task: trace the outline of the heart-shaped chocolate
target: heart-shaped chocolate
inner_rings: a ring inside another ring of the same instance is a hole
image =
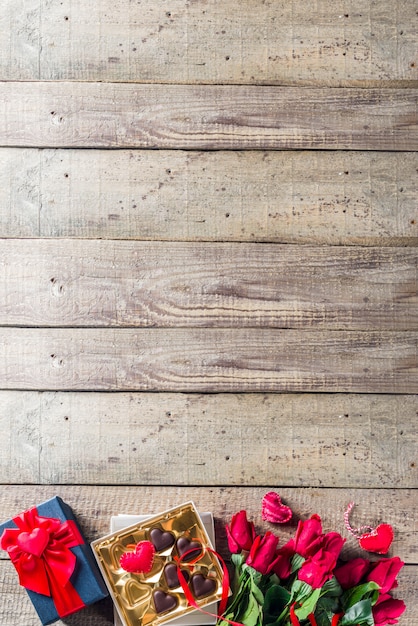
[[[169,593],[164,592],[163,590],[158,589],[153,592],[153,598],[155,609],[158,614],[164,613],[173,609],[177,607],[178,601],[177,597]]]
[[[150,532],[150,539],[154,546],[157,552],[160,552],[168,548],[173,545],[175,541],[175,537],[171,532],[167,531],[163,531],[159,528],[153,528]]]
[[[186,537],[180,537],[177,541],[176,545],[178,552],[179,556],[183,558],[184,561],[188,561],[198,557],[202,551],[202,546],[200,542],[196,540],[190,540]],[[187,556],[183,557],[184,553]]]
[[[41,557],[49,542],[50,537],[50,533],[46,530],[40,527],[34,529],[30,532],[22,532],[18,535],[17,542],[18,546],[25,552],[38,557]]]
[[[191,582],[191,586],[193,593],[196,598],[200,598],[208,596],[214,593],[216,589],[217,585],[215,580],[205,577],[202,573],[197,573],[192,576]]]
[[[154,545],[148,541],[143,541],[136,544],[134,552],[127,552],[121,555],[120,560],[120,566],[126,571],[132,573],[148,573],[152,568],[155,552]]]
[[[292,510],[282,503],[280,495],[274,492],[269,492],[263,497],[262,504],[262,519],[274,523],[286,523],[292,518]]]
[[[172,589],[176,588],[180,586],[180,582],[178,576],[177,565],[174,563],[168,563],[164,568],[164,575],[168,588]],[[181,572],[187,583],[190,577],[188,571],[182,569]]]
[[[372,532],[362,534],[359,538],[359,545],[365,550],[379,554],[385,554],[388,552],[394,537],[393,528],[388,524],[380,524]]]

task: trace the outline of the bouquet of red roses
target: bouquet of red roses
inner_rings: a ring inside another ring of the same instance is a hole
[[[295,536],[278,549],[279,538],[268,530],[263,537],[256,534],[254,524],[247,519],[246,511],[242,510],[232,517],[231,525],[226,528],[229,547],[235,569],[233,585],[233,593],[222,619],[218,620],[218,626],[227,626],[232,622],[250,626],[346,626],[381,626],[398,623],[397,619],[405,609],[404,601],[391,597],[389,591],[397,586],[396,576],[404,564],[398,557],[381,559],[375,563],[363,558],[355,558],[344,563],[339,562],[339,555],[345,541],[338,532],[323,533],[320,517],[316,514],[306,521],[299,521]]]

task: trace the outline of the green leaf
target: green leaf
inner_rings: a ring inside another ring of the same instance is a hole
[[[312,586],[300,580],[296,579],[293,583],[291,589],[292,602],[298,602],[303,603],[311,594],[313,590]]]
[[[333,615],[338,612],[339,608],[339,604],[336,598],[330,597],[320,597],[319,599],[314,613],[317,624],[317,626],[330,626],[332,622]]]
[[[366,599],[370,599],[373,606],[378,598],[380,588],[378,584],[372,581],[362,584],[348,590],[342,595],[341,602],[344,609],[346,610],[361,600]]]
[[[259,623],[261,626],[262,607],[261,607],[251,592],[248,597],[249,602],[246,610],[240,617],[239,621],[247,626],[255,626]]]
[[[271,586],[266,593],[263,607],[264,615],[264,622],[265,624],[277,621],[284,609],[289,603],[291,596],[288,590],[278,585]]]
[[[372,613],[372,608],[371,601],[368,599],[357,602],[347,610],[340,622],[340,626],[350,626],[359,625],[374,626],[374,621]]]
[[[314,612],[316,607],[317,602],[320,596],[321,589],[319,588],[312,591],[311,595],[302,602],[302,606],[298,608],[295,608],[295,612],[297,617],[301,620],[306,619],[309,614]]]
[[[268,581],[268,587],[270,587],[272,585],[280,585],[280,578],[274,573],[270,575]]]
[[[300,569],[304,562],[305,562],[305,558],[300,555],[296,553],[292,558],[291,563],[291,573],[293,573]]]
[[[263,575],[259,572],[250,566],[246,566],[246,570],[248,573],[251,579],[253,584],[254,584],[258,587],[260,587],[263,577]]]
[[[322,588],[321,592],[321,596],[338,597],[342,595],[343,591],[340,585],[335,577],[333,577],[325,583]]]
[[[251,592],[258,603],[262,606],[264,601],[264,596],[261,590],[255,582],[251,578]]]
[[[251,579],[247,573],[243,572],[240,578],[240,581],[238,587],[234,592],[234,594],[228,605],[227,610],[225,615],[228,619],[241,612],[245,611],[248,601],[248,595],[250,590],[251,584]]]
[[[237,554],[232,554],[231,556],[231,560],[234,565],[235,569],[241,570],[242,565],[244,561],[244,556],[241,554]]]

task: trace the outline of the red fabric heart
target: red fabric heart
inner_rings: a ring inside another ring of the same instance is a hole
[[[50,533],[43,528],[39,527],[34,529],[30,532],[21,532],[17,538],[17,545],[25,552],[37,557],[41,557],[49,542],[50,538]]]
[[[280,495],[274,492],[269,492],[264,497],[262,501],[262,519],[274,523],[287,523],[291,518],[293,513],[290,508],[282,504]]]
[[[148,541],[144,541],[137,543],[134,552],[127,552],[121,555],[120,560],[120,566],[126,571],[132,573],[148,573],[152,568],[155,553],[155,549],[152,543]]]
[[[381,524],[371,532],[362,534],[359,538],[359,545],[365,550],[379,554],[385,554],[388,552],[394,537],[393,528],[388,524]]]

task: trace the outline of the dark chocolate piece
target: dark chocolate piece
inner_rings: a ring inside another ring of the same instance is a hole
[[[167,531],[163,531],[158,528],[153,528],[150,533],[150,539],[155,548],[158,553],[168,548],[174,544],[175,538],[171,532]]]
[[[217,585],[215,579],[207,578],[201,574],[197,573],[192,576],[191,582],[191,586],[193,593],[196,598],[200,598],[208,596],[215,593]]]
[[[164,592],[163,590],[158,589],[153,592],[153,598],[155,609],[158,614],[164,613],[173,609],[177,607],[178,601],[177,597],[169,593]]]
[[[180,586],[180,582],[178,577],[177,566],[175,563],[168,563],[164,568],[164,574],[165,578],[168,588],[172,589],[176,588]],[[187,583],[190,577],[187,570],[182,569],[181,571]]]
[[[196,541],[192,541],[185,537],[180,537],[177,541],[176,545],[180,558],[185,553],[189,552],[183,559],[184,561],[188,561],[193,559],[199,556],[202,552],[202,546],[200,542]]]

